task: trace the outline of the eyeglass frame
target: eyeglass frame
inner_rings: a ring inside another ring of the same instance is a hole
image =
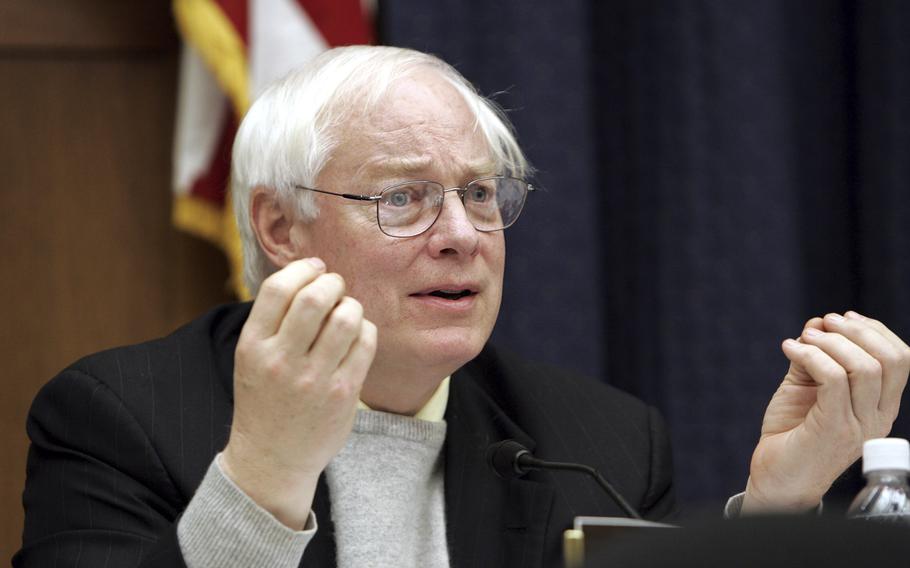
[[[453,191],[457,193],[464,207],[464,196],[468,190],[468,186],[483,181],[497,179],[510,179],[522,182],[526,187],[525,195],[520,208],[514,219],[507,225],[497,229],[480,229],[471,221],[472,226],[478,231],[487,233],[492,232],[502,231],[514,224],[520,216],[526,202],[528,194],[538,189],[531,184],[520,178],[498,175],[500,176],[488,176],[475,179],[462,186],[447,188],[441,183],[429,180],[410,180],[394,184],[384,188],[377,195],[364,195],[335,192],[294,184],[295,189],[310,191],[317,193],[336,196],[356,201],[376,203],[376,218],[377,226],[382,233],[393,238],[411,238],[416,237],[430,230],[440,217],[445,201],[445,194]],[[379,215],[379,203],[384,193],[388,190],[413,183],[429,183],[443,187],[443,198],[434,219],[426,228],[415,234],[403,236],[390,234],[384,230]]]

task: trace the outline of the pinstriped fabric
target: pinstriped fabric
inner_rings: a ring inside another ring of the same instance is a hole
[[[628,468],[637,478],[646,479],[646,472],[641,471],[638,464],[625,448],[624,440],[618,436],[609,420],[599,426],[599,436],[592,437],[588,426],[585,422],[577,420],[572,408],[560,395],[561,390],[548,383],[545,394],[548,404],[544,404],[539,396],[531,396],[536,412],[546,421],[546,426],[554,431],[554,437],[558,445],[548,451],[547,458],[559,461],[588,461],[593,457],[600,457],[605,464],[602,474],[609,479],[615,478],[619,470]],[[561,457],[571,455],[571,445],[566,437],[573,434],[587,449],[587,456],[573,460]],[[602,496],[601,490],[594,483],[578,483],[573,489],[583,492],[587,501],[596,500]],[[611,447],[617,448],[622,451],[604,460],[604,432],[608,433]],[[558,417],[571,416],[575,427],[571,429],[555,421]],[[566,474],[559,472],[541,472],[550,479]],[[559,414],[548,410],[548,406],[552,408],[555,402],[559,403]],[[571,503],[571,496],[561,493],[566,503]],[[572,509],[573,516],[583,512]],[[589,403],[584,399],[581,403]]]
[[[24,502],[26,513],[23,547],[14,560],[14,566],[140,566],[144,562],[157,566],[182,566],[174,523],[195,491],[213,457],[226,441],[231,417],[230,385],[234,345],[248,307],[235,307],[215,311],[166,338],[136,346],[120,348],[90,356],[69,367],[42,389],[32,406],[27,427],[31,440]]]
[[[28,483],[24,497],[26,508],[25,546],[15,565],[131,566],[139,553],[137,549],[158,539],[148,528],[165,522],[166,517],[177,514],[177,496],[172,487],[168,490],[163,465],[158,460],[137,423],[123,408],[115,394],[92,376],[76,371],[68,371],[43,390],[36,403],[42,405],[42,412],[31,414],[29,432],[33,442],[29,458]],[[159,486],[151,493],[145,485]]]
[[[650,480],[650,472],[642,465],[651,462],[646,456],[654,457],[651,453],[651,435],[648,417],[640,415],[642,406],[621,404],[609,409],[611,415],[595,422],[579,418],[597,416],[608,409],[596,407],[597,397],[582,397],[572,402],[567,399],[567,394],[555,380],[547,384],[543,393],[532,398],[536,410],[547,422],[548,426],[558,432],[571,432],[588,448],[586,457],[577,461],[597,461],[606,465],[599,471],[608,479],[615,479],[627,476],[630,471],[637,482],[647,484]],[[572,450],[564,435],[558,435],[559,445],[548,454],[549,458],[559,461]],[[591,501],[602,497],[602,491],[594,483],[582,483],[580,479],[577,488],[585,493]],[[639,491],[636,487],[619,487],[620,494],[634,494]],[[574,423],[574,429],[567,428],[565,423],[556,423],[555,419],[566,420],[567,415]],[[562,411],[557,414],[547,409],[557,403]],[[620,432],[618,428],[631,429],[635,436]],[[643,501],[635,504],[640,507],[645,506],[647,501],[643,496]],[[584,514],[575,510],[572,514]]]
[[[182,409],[185,408],[184,403],[184,371],[182,361],[181,348],[181,344],[179,341],[176,346],[177,364],[177,368],[178,372],[177,376],[178,384],[178,408]],[[179,462],[179,471],[180,477],[185,477],[185,450],[184,427],[183,412],[178,412],[179,433],[178,437],[180,461]]]

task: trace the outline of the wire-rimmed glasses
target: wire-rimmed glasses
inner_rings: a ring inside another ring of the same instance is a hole
[[[419,180],[404,182],[385,188],[377,195],[371,196],[332,192],[298,185],[294,188],[361,201],[376,203],[377,220],[380,230],[388,236],[400,238],[414,237],[428,230],[440,216],[445,199],[445,194],[455,191],[464,205],[468,219],[479,232],[492,232],[502,230],[514,224],[522,210],[529,192],[536,190],[533,186],[521,179],[503,176],[491,176],[475,180],[461,187],[447,188],[438,182]]]

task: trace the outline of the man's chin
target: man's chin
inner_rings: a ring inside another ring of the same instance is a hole
[[[397,349],[392,343],[388,347],[398,352],[396,356],[396,360],[409,360],[433,372],[443,372],[450,374],[479,355],[489,336],[475,329],[456,328],[452,329],[447,328],[422,331],[411,336],[406,344],[402,342],[397,344]]]

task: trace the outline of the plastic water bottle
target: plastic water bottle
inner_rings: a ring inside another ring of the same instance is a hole
[[[895,438],[870,439],[863,444],[863,471],[867,484],[854,500],[847,512],[848,519],[865,520],[898,524],[910,527],[910,486],[908,486],[908,473],[910,473],[910,445],[907,440]]]

